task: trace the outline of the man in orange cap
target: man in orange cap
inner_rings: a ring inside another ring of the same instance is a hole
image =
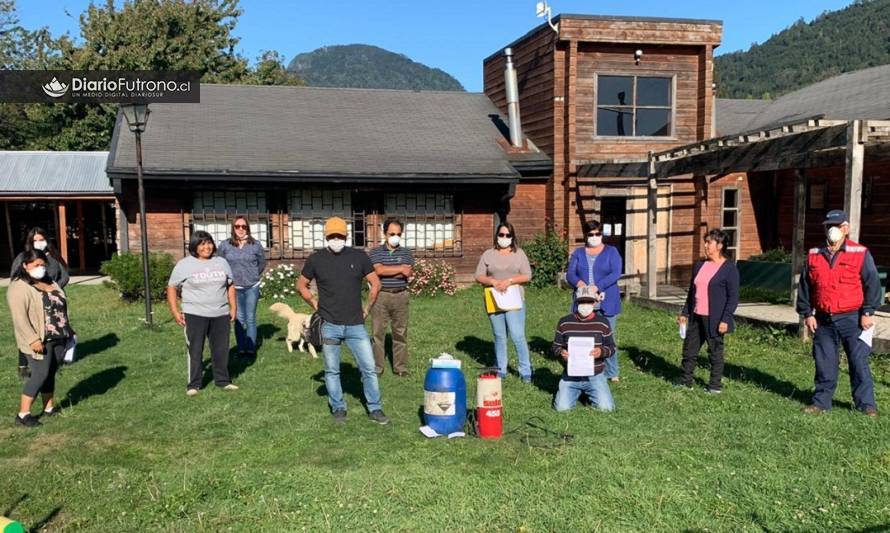
[[[324,321],[322,328],[325,377],[325,382],[329,403],[335,423],[345,423],[347,412],[340,379],[340,349],[343,342],[347,344],[361,370],[363,388],[370,419],[378,424],[388,424],[389,420],[383,412],[371,341],[363,323],[379,294],[380,281],[367,254],[360,250],[347,246],[348,224],[340,217],[332,217],[326,221],[324,229],[326,247],[312,254],[307,260],[296,284],[302,298],[314,308]],[[362,289],[366,280],[370,285],[367,307],[362,308]],[[316,280],[318,300],[309,289],[309,282]]]

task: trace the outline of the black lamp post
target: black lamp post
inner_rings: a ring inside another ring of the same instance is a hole
[[[145,130],[149,114],[148,104],[122,104],[121,109],[131,132],[135,133],[136,151],[136,164],[138,188],[138,197],[140,216],[140,227],[143,269],[145,298],[146,323],[150,328],[153,322],[152,317],[152,308],[150,286],[148,247],[145,202],[142,169],[142,154],[141,133]]]

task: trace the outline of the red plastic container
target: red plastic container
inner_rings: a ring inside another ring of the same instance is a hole
[[[503,433],[503,414],[501,378],[495,374],[484,374],[479,376],[477,383],[477,414],[478,434],[481,438],[492,439],[499,439]]]

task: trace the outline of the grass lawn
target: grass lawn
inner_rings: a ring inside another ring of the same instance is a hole
[[[890,419],[873,420],[851,410],[848,374],[843,371],[833,412],[820,416],[801,415],[812,386],[812,363],[807,349],[793,339],[745,327],[728,339],[725,392],[716,398],[702,393],[707,368],[698,369],[696,391],[678,390],[669,384],[678,374],[680,343],[671,315],[628,305],[619,320],[622,382],[613,388],[618,410],[608,415],[584,407],[559,415],[550,408],[561,367],[546,354],[556,321],[568,306],[568,295],[555,290],[530,291],[527,333],[536,370],[534,385],[523,385],[515,375],[505,381],[506,427],[519,429],[499,441],[425,439],[417,432],[426,360],[444,350],[459,355],[470,378],[475,367],[493,363],[491,335],[478,290],[466,290],[453,297],[413,300],[410,332],[413,376],[403,380],[388,373],[380,379],[385,409],[394,422],[386,428],[369,422],[361,405],[361,387],[353,360],[346,354],[344,384],[350,409],[346,426],[333,427],[324,395],[321,361],[284,351],[283,324],[270,316],[267,300],[261,300],[260,331],[265,341],[254,364],[232,363],[239,392],[227,393],[210,386],[193,399],[185,396],[186,364],[181,330],[172,322],[164,306],[157,305],[157,331],[146,331],[140,324],[143,306],[122,303],[105,287],[73,287],[70,292],[73,324],[80,334],[83,359],[64,369],[57,383],[65,414],[32,431],[12,426],[21,387],[14,373],[14,344],[6,305],[0,306],[0,387],[5,407],[0,423],[0,511],[34,529],[119,531],[192,530],[549,531],[880,531],[890,527]],[[878,403],[890,418],[890,368],[886,359],[873,361]],[[574,435],[569,445],[522,424],[536,416],[540,426]],[[475,379],[469,379],[470,403],[474,403]]]

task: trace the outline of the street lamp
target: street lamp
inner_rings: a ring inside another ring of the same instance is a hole
[[[143,185],[142,164],[142,154],[141,133],[145,130],[150,111],[147,104],[128,103],[120,106],[130,131],[135,134],[136,150],[136,164],[138,188],[138,197],[140,216],[140,227],[143,269],[144,282],[146,322],[148,326],[152,327],[152,309],[150,285],[148,247],[144,189]]]

